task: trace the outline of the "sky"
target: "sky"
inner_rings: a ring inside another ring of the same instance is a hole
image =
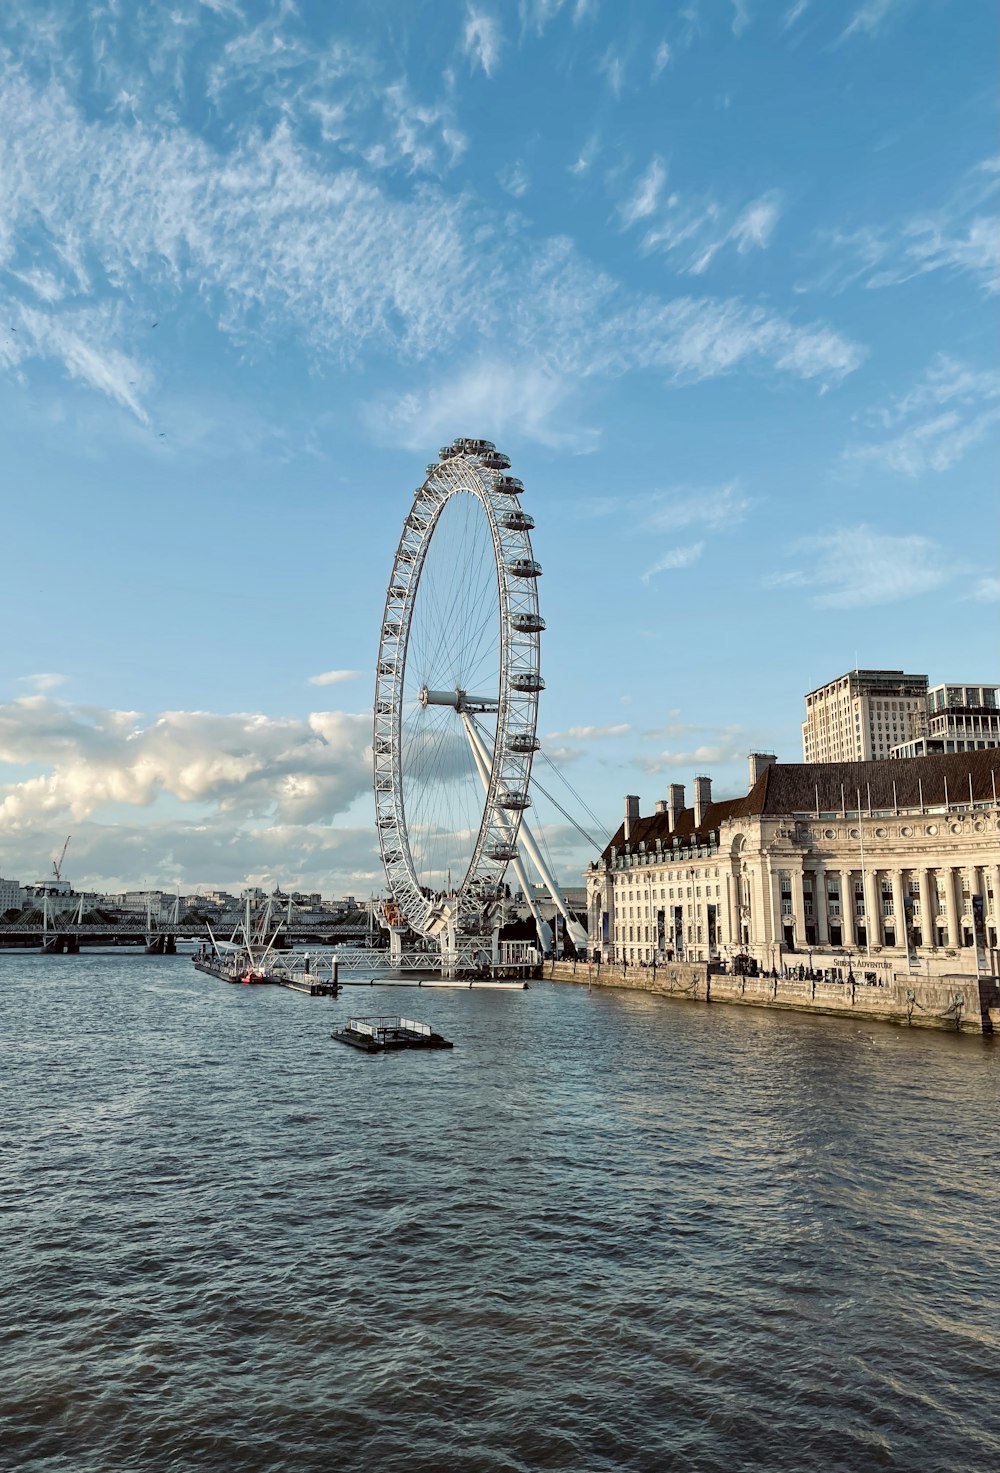
[[[78,888],[237,889],[247,883],[366,895],[382,887],[370,792],[371,703],[382,603],[403,519],[427,466],[456,434],[494,439],[525,483],[546,626],[539,733],[554,769],[538,776],[579,817],[556,772],[610,834],[631,791],[647,813],[669,784],[711,774],[716,796],[744,792],[748,750],[800,762],[803,694],[857,665],[927,673],[931,680],[997,680],[997,9],[992,0],[493,0],[320,0],[7,1],[0,16],[0,547],[0,874],[28,883],[45,875],[71,833],[64,872]],[[540,798],[534,816],[562,878],[573,884],[594,851]]]

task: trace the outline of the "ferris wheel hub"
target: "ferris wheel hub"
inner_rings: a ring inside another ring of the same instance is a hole
[[[449,706],[460,712],[483,712],[499,710],[499,699],[493,697],[470,695],[462,689],[447,691],[430,689],[425,686],[420,689],[418,698],[421,706],[425,708],[429,706]]]

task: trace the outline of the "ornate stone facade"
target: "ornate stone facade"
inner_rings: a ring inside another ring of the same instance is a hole
[[[991,750],[863,763],[778,764],[770,755],[751,755],[751,788],[745,797],[712,803],[710,779],[696,778],[694,807],[684,807],[683,788],[675,785],[649,818],[640,818],[638,798],[628,797],[624,822],[587,878],[590,949],[607,961],[641,964],[672,959],[692,961],[731,960],[742,954],[769,968],[795,963],[836,972],[860,957],[881,969],[951,973],[996,968],[1000,897],[1000,750]]]

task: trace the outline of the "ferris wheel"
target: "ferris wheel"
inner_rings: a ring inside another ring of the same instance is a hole
[[[402,528],[387,593],[379,646],[374,707],[374,781],[379,842],[395,915],[421,937],[488,934],[509,864],[526,887],[519,851],[534,753],[540,745],[536,733],[538,695],[545,685],[540,674],[539,566],[532,554],[530,535],[534,522],[521,506],[523,483],[509,474],[510,460],[488,440],[460,439],[443,449],[416,492]]]

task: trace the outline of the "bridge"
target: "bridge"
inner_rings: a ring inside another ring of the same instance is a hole
[[[146,917],[139,915],[133,918],[103,922],[84,922],[47,917],[41,921],[0,923],[0,949],[37,949],[47,954],[79,952],[83,947],[102,946],[143,946],[151,954],[174,954],[178,940],[211,943],[212,937],[208,923],[185,924],[169,922],[150,925]],[[331,925],[318,927],[306,926],[282,930],[279,946],[284,950],[296,944],[317,944],[331,946],[339,942],[365,942],[367,935],[365,926]]]

